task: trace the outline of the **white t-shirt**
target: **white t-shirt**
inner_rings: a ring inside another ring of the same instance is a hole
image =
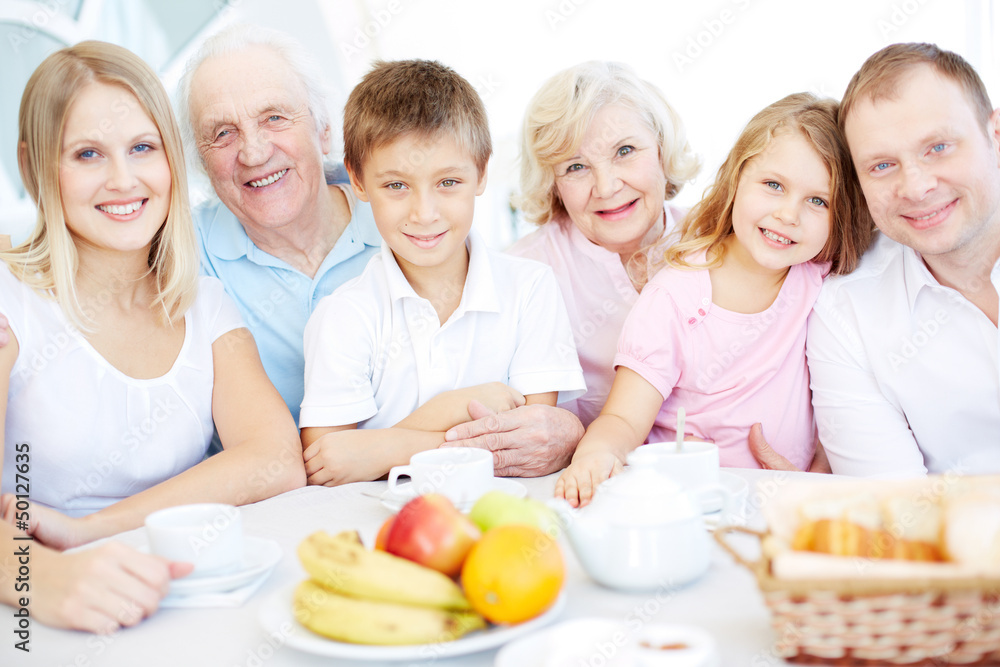
[[[940,285],[914,250],[881,235],[854,272],[845,276],[831,276],[826,280],[809,321],[807,347],[815,418],[834,473],[863,476],[896,477],[949,472],[975,474],[1000,472],[1000,334],[986,315],[954,289]],[[991,283],[1000,291],[1000,261],[992,268]]]
[[[0,312],[6,315],[20,348],[11,374],[4,437],[3,492],[18,492],[16,445],[28,443],[30,500],[74,516],[89,514],[171,478],[202,460],[213,434],[212,395],[214,376],[212,344],[222,334],[243,326],[241,316],[217,279],[205,277],[199,278],[197,299],[185,315],[185,337],[179,355],[168,372],[157,379],[136,379],[123,374],[98,353],[65,316],[57,302],[46,298],[12,275],[6,265],[0,261]]]
[[[560,402],[577,397],[585,386],[563,301],[551,269],[541,263],[488,251],[480,238],[471,234],[467,242],[470,254],[469,268],[459,307],[442,326],[431,302],[415,294],[385,243],[360,275],[321,300],[305,329],[305,394],[300,415],[300,427],[327,427],[358,423],[359,428],[390,428],[429,399],[445,391],[498,380],[526,394],[560,391]]]

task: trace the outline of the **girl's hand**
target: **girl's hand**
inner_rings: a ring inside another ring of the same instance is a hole
[[[99,547],[64,555],[44,548],[32,552],[33,588],[31,614],[41,622],[51,626],[107,634],[134,625],[157,610],[160,600],[167,594],[169,580],[188,575],[194,566],[189,563],[172,563],[157,556],[143,554],[120,543],[110,542]]]
[[[556,483],[554,496],[565,498],[572,507],[581,507],[587,505],[591,500],[598,485],[612,476],[621,472],[623,468],[622,461],[611,452],[601,451],[574,457],[572,463],[564,471]]]

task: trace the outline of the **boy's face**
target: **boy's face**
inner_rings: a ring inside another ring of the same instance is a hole
[[[470,153],[459,145],[449,132],[440,132],[430,136],[410,133],[374,150],[364,164],[363,174],[351,174],[351,182],[359,198],[371,203],[376,224],[381,235],[393,252],[404,274],[409,278],[420,268],[439,268],[443,271],[465,266],[467,257],[464,243],[472,225],[475,198],[485,190],[486,173],[480,174]]]
[[[974,249],[1000,221],[1000,116],[996,111],[990,118],[987,135],[970,101],[958,83],[937,73],[930,65],[917,65],[901,76],[895,96],[875,101],[861,98],[846,118],[845,132],[863,191],[876,225],[887,236],[920,252],[925,257],[944,256]]]

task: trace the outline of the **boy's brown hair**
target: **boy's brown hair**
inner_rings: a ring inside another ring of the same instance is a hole
[[[412,133],[428,136],[444,131],[451,132],[460,145],[470,153],[481,176],[485,171],[492,149],[486,110],[478,94],[470,84],[453,70],[435,61],[417,60],[378,61],[352,91],[346,104],[344,115],[344,161],[347,168],[355,177],[361,178],[364,164],[374,150],[405,134]]]
[[[839,126],[843,130],[846,118],[854,104],[863,99],[874,101],[894,97],[900,78],[912,67],[921,64],[929,64],[940,74],[956,82],[965,93],[975,114],[985,129],[993,109],[985,86],[973,67],[959,55],[929,43],[901,43],[888,46],[869,57],[850,81],[841,101],[838,119]]]

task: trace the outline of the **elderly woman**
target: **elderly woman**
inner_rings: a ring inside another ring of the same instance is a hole
[[[527,219],[541,227],[515,244],[508,252],[542,261],[554,268],[568,309],[587,386],[586,395],[565,406],[574,411],[586,427],[601,411],[614,377],[613,360],[621,327],[646,279],[644,249],[670,231],[681,212],[667,204],[697,172],[699,164],[690,150],[680,118],[653,85],[637,77],[632,70],[618,63],[585,62],[550,77],[530,102],[524,123],[521,156],[521,209]]]
[[[279,395],[268,380],[238,312],[216,279],[197,277],[198,258],[186,192],[186,178],[179,132],[165,91],[155,73],[133,53],[108,43],[84,42],[54,53],[39,66],[25,88],[19,116],[19,168],[26,188],[38,206],[38,223],[27,241],[0,256],[0,309],[9,319],[12,341],[0,350],[0,423],[4,430],[2,481],[4,518],[32,534],[32,615],[46,623],[104,632],[135,622],[155,609],[169,578],[189,571],[115,544],[73,555],[56,551],[140,526],[147,514],[162,507],[200,501],[244,504],[303,485],[305,478],[295,424]],[[216,427],[225,449],[219,456],[203,459]],[[12,581],[18,563],[0,559],[0,580]],[[4,522],[0,537],[10,538],[16,528]],[[29,478],[32,506],[10,494],[27,494]],[[0,601],[11,601],[14,589],[4,586]]]

